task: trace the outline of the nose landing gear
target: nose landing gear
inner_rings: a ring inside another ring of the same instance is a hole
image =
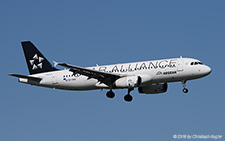
[[[188,93],[188,89],[186,88],[185,87],[182,91],[184,92],[182,93]]]
[[[188,89],[186,87],[186,80],[183,80],[182,82],[183,88],[182,92],[183,90],[183,93],[188,93]]]

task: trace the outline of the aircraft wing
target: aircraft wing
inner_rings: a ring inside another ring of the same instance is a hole
[[[93,78],[97,79],[99,81],[104,84],[109,85],[119,78],[124,77],[116,74],[115,74],[99,71],[91,69],[81,67],[68,64],[64,63],[59,63],[55,62],[54,61],[55,65],[59,65],[65,67],[70,68],[70,72],[71,71],[75,73],[78,73],[82,75],[84,75],[88,77],[88,79]]]
[[[17,74],[10,74],[8,75],[20,78],[32,79],[38,81],[42,80],[42,78],[30,76],[23,75]]]

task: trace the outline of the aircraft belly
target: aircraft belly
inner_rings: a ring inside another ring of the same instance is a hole
[[[62,89],[77,90],[89,90],[96,89],[96,86],[95,86],[98,81],[95,79],[88,79],[84,77],[79,77],[81,78],[72,79],[60,80],[60,87],[58,88]]]

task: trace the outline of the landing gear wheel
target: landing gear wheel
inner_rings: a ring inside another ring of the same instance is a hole
[[[115,97],[115,93],[114,92],[110,90],[110,91],[107,92],[106,95],[108,98],[114,98]]]
[[[184,93],[188,93],[188,89],[186,88],[184,88],[183,91]]]
[[[133,98],[130,94],[128,94],[124,96],[124,100],[128,102],[130,102],[134,99]]]
[[[186,80],[183,80],[182,82],[183,88],[182,92],[183,90],[183,93],[188,93],[188,89],[186,87]]]

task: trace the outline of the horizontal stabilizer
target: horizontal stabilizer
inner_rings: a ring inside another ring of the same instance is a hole
[[[10,74],[8,75],[20,78],[23,78],[30,79],[38,81],[42,80],[42,78],[30,76],[23,75],[17,74]]]

